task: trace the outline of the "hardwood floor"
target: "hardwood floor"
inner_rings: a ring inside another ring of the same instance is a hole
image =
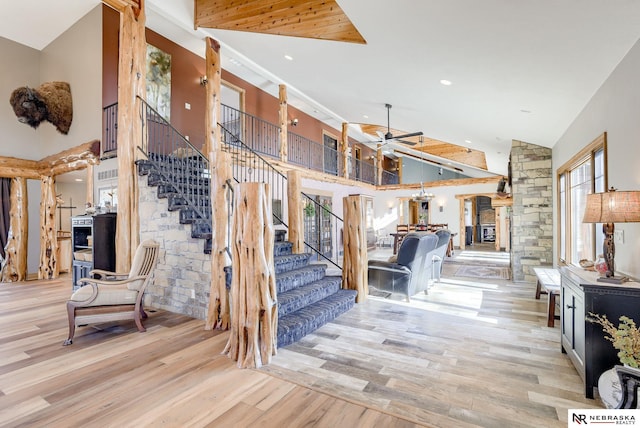
[[[130,426],[301,427],[396,427],[427,426],[450,427],[566,426],[567,408],[601,407],[599,400],[584,399],[581,380],[566,356],[560,353],[559,329],[546,327],[546,301],[533,299],[534,286],[500,281],[484,281],[455,278],[432,287],[429,295],[414,296],[411,305],[395,300],[372,298],[290,347],[280,349],[272,364],[259,370],[240,370],[226,357],[221,355],[228,333],[203,331],[203,321],[161,311],[150,313],[146,333],[138,333],[133,322],[96,327],[79,327],[72,346],[62,347],[67,331],[65,306],[71,287],[69,279],[0,285],[0,426],[21,427]]]

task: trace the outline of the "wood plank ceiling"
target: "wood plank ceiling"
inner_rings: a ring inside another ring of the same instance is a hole
[[[365,40],[337,3],[332,0],[194,0],[194,28],[202,27],[218,29],[242,31],[287,36],[366,44]],[[429,138],[414,137],[407,140],[417,143],[412,149],[478,168],[487,170],[486,158],[483,152]],[[387,133],[387,128],[381,125],[359,124],[363,132],[376,137],[377,132]],[[391,129],[393,135],[405,134],[406,131]],[[417,157],[397,150],[398,154]]]
[[[277,35],[366,44],[365,40],[337,3],[333,0],[282,0],[278,1],[268,0],[196,0],[194,4],[195,10],[195,28],[200,27],[261,33]]]
[[[414,150],[419,151],[453,161],[475,167],[480,169],[487,170],[486,156],[484,152],[477,150],[473,150],[466,147],[423,136],[414,136],[416,137],[403,138],[399,143],[403,141],[414,143],[416,145],[406,146]],[[362,132],[376,138],[380,135],[384,134],[388,131],[387,126],[371,124],[359,123]],[[402,135],[415,130],[401,130],[390,128],[389,131],[394,135]],[[395,149],[396,154],[409,157],[419,158],[419,156]]]

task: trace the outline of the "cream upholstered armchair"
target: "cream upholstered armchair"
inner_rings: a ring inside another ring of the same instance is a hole
[[[95,278],[83,278],[78,281],[85,284],[74,292],[67,302],[67,308],[69,327],[69,334],[63,345],[71,345],[73,340],[76,326],[92,323],[99,323],[130,319],[134,320],[139,331],[142,332],[146,331],[141,320],[147,317],[143,307],[143,297],[145,289],[149,282],[158,257],[159,244],[152,240],[145,240],[138,247],[129,273],[118,273],[101,270],[93,270],[89,272]]]

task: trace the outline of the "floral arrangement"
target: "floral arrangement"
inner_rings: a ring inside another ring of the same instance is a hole
[[[594,314],[590,312],[587,318],[588,321],[602,326],[603,332],[608,335],[604,338],[612,343],[614,347],[619,351],[617,355],[622,363],[631,367],[640,368],[640,330],[632,319],[625,316],[619,318],[620,323],[617,328],[605,315]]]

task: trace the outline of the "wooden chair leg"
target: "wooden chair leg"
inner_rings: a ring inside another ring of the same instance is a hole
[[[69,329],[68,338],[64,341],[63,346],[67,346],[73,344],[73,339],[75,332],[75,307],[70,303],[72,302],[67,302],[68,324]]]
[[[556,294],[551,291],[549,291],[548,296],[548,327],[554,327],[555,313],[555,306]]]
[[[541,284],[538,280],[536,286],[535,299],[540,299],[541,289]]]
[[[146,314],[143,309],[142,305],[139,306],[141,307],[134,309],[134,320],[139,331],[140,332],[144,332],[147,330],[146,329],[142,323],[142,319],[145,318]],[[144,314],[145,316],[141,315]]]

